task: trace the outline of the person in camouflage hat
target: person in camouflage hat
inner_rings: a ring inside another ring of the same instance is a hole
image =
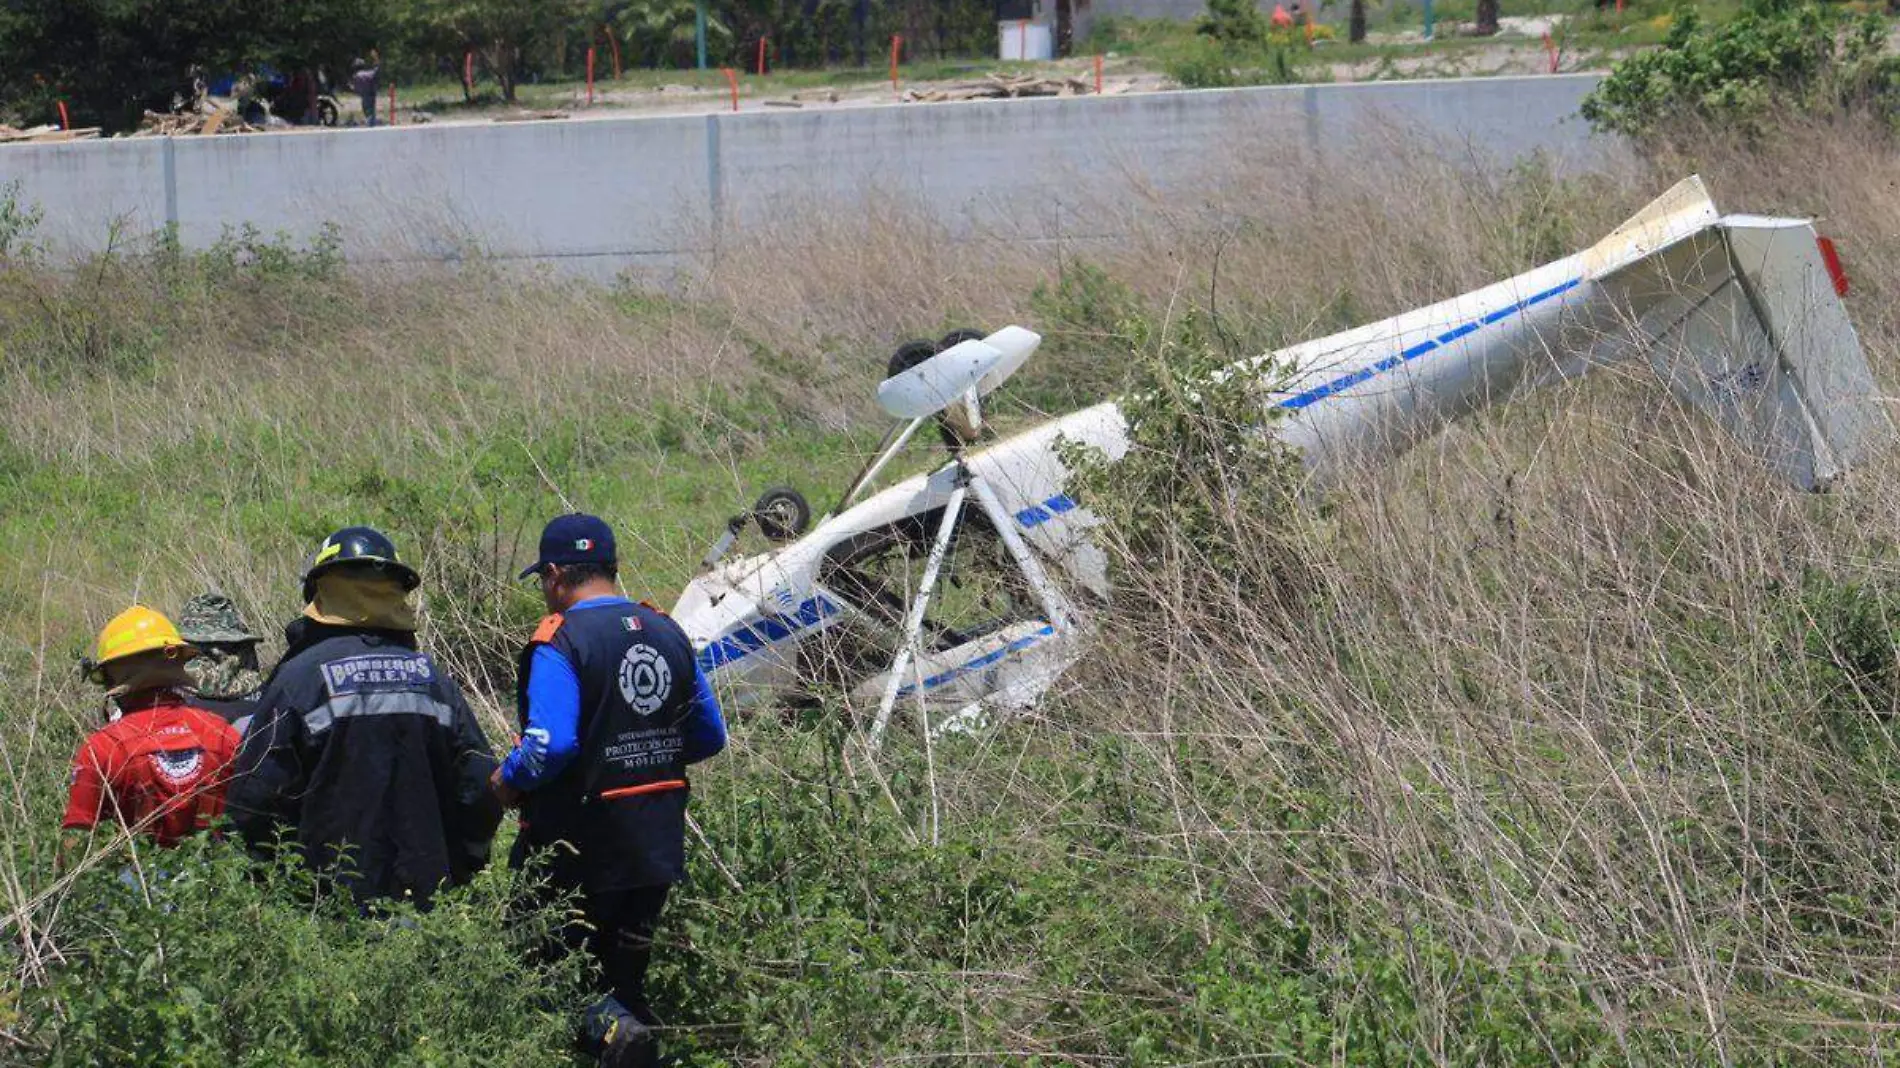
[[[251,712],[250,704],[258,695],[264,683],[257,656],[258,635],[250,633],[232,600],[218,593],[205,593],[190,599],[179,614],[178,627],[182,636],[203,654],[186,662],[185,668],[194,680],[196,692],[210,708],[237,724],[247,719]]]

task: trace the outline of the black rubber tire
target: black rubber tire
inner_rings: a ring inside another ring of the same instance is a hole
[[[319,97],[317,108],[317,122],[320,127],[335,127],[339,124],[340,118],[338,106],[334,100],[326,97]]]
[[[887,363],[887,377],[893,377],[914,367],[937,354],[941,350],[936,342],[926,340],[913,340],[903,344],[894,352]]]
[[[806,499],[796,490],[788,486],[775,486],[766,490],[753,505],[752,512],[761,532],[768,540],[780,543],[792,541],[803,535],[809,526],[811,518],[811,508]]]
[[[943,351],[968,340],[981,340],[989,335],[981,331],[969,328],[961,328],[950,331],[938,341],[939,351]]]

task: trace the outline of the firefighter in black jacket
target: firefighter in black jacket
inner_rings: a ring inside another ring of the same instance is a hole
[[[642,1064],[655,1055],[649,1028],[656,1022],[643,994],[652,934],[671,885],[683,879],[688,765],[718,753],[727,741],[721,712],[684,631],[664,613],[618,594],[613,533],[599,518],[575,514],[553,519],[542,536],[539,560],[521,576],[538,575],[549,612],[520,656],[518,695],[522,739],[493,776],[494,791],[504,803],[521,805],[521,828],[512,864],[540,858],[553,891],[578,894],[584,923],[571,924],[563,934],[565,949],[585,947],[600,965],[607,996],[588,1013],[586,1035],[607,1064]]]
[[[371,528],[352,526],[325,538],[304,577],[305,613],[286,629],[287,649],[256,702],[257,711],[239,753],[226,805],[234,824],[254,848],[266,848],[283,832],[315,870],[332,873],[362,904],[377,898],[408,898],[424,906],[442,883],[462,884],[484,865],[502,811],[485,784],[495,764],[487,741],[459,688],[434,659],[417,648],[415,614],[406,597],[419,583],[418,573],[399,561],[391,540]]]

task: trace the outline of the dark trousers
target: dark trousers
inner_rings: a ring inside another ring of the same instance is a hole
[[[603,991],[613,996],[642,1023],[651,1026],[657,1023],[645,995],[645,981],[651,957],[653,932],[671,888],[667,884],[590,893],[582,898],[582,920],[565,925],[560,937],[566,951],[585,949],[595,960],[601,970]]]

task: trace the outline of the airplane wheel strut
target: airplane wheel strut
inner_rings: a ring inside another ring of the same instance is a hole
[[[776,486],[765,491],[755,503],[752,510],[761,532],[768,539],[775,542],[788,542],[801,536],[809,525],[811,517],[810,504],[797,490],[786,486]]]

